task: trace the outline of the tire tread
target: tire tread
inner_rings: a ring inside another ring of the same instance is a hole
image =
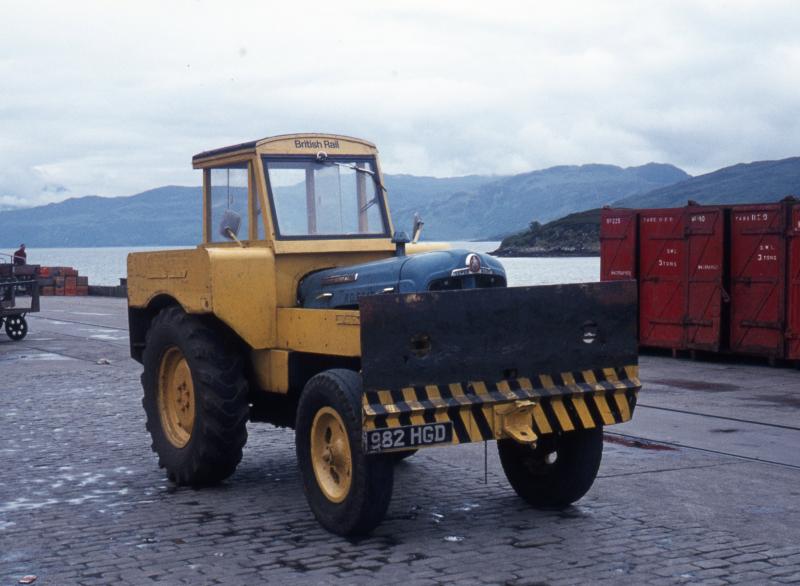
[[[145,369],[141,376],[144,393],[142,401],[147,415],[146,427],[153,440],[150,448],[159,455],[159,466],[166,469],[171,480],[181,485],[203,486],[218,483],[231,475],[239,464],[247,437],[246,424],[249,412],[247,397],[248,386],[243,374],[243,362],[240,356],[229,350],[229,346],[221,335],[194,316],[185,313],[178,306],[171,306],[161,311],[154,319],[147,334],[143,359]],[[164,347],[161,337],[175,337],[190,367],[195,388],[196,417],[190,443],[180,451],[173,448],[163,435],[157,404],[157,380],[161,353]],[[176,458],[176,452],[183,452],[182,457]]]

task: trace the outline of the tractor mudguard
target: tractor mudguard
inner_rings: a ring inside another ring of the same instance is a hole
[[[512,437],[518,441],[532,443],[540,435],[587,429],[630,420],[639,388],[636,330],[637,292],[635,281],[615,282],[434,292],[399,295],[378,295],[361,298],[360,305],[365,450],[375,452]]]

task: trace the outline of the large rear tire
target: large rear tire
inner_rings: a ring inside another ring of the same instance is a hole
[[[510,439],[498,440],[498,450],[502,466],[509,482],[519,496],[533,506],[539,508],[563,508],[577,501],[585,495],[591,487],[596,477],[602,457],[603,443],[603,428],[594,429],[571,432],[558,436],[551,435],[540,438],[535,449]]]
[[[144,391],[143,404],[147,419],[146,426],[152,437],[152,450],[158,454],[159,466],[166,469],[169,479],[181,485],[197,486],[214,484],[232,475],[242,457],[242,450],[247,438],[246,423],[249,411],[247,396],[248,387],[243,372],[241,359],[222,335],[206,325],[198,317],[187,314],[174,305],[163,310],[155,317],[147,334],[143,359],[144,371],[141,378]]]
[[[337,535],[362,535],[370,532],[383,520],[391,498],[393,483],[393,462],[381,456],[363,454],[361,424],[362,420],[361,377],[351,370],[333,369],[316,375],[307,382],[299,401],[296,424],[296,451],[305,493],[312,512],[323,527]]]

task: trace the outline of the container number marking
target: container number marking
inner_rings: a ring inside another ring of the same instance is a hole
[[[747,222],[752,221],[759,222],[765,222],[769,220],[769,215],[765,212],[758,212],[755,213],[734,214],[735,220],[739,222]]]

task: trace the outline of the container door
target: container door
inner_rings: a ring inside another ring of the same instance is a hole
[[[723,288],[724,254],[724,210],[720,208],[687,208],[686,242],[688,260],[687,265],[686,297],[687,303],[685,324],[686,328],[686,348],[717,352],[720,348],[723,305],[729,298]]]
[[[637,237],[636,212],[628,209],[602,209],[601,214],[600,239],[601,245],[601,281],[636,279],[636,259]]]
[[[762,355],[774,358],[783,357],[784,343],[785,287],[785,217],[783,204],[766,204],[733,207],[731,221],[731,308],[730,347],[733,352]]]
[[[639,218],[640,256],[639,270],[640,290],[640,319],[639,340],[641,345],[681,349],[685,347],[685,339],[683,322],[685,311],[685,242],[684,238],[685,210],[681,209],[641,210]]]
[[[787,346],[786,357],[793,360],[800,360],[800,204],[795,204],[791,212],[791,227],[789,233],[789,259],[788,266],[790,283],[789,284],[789,296],[787,310],[786,340]]]

